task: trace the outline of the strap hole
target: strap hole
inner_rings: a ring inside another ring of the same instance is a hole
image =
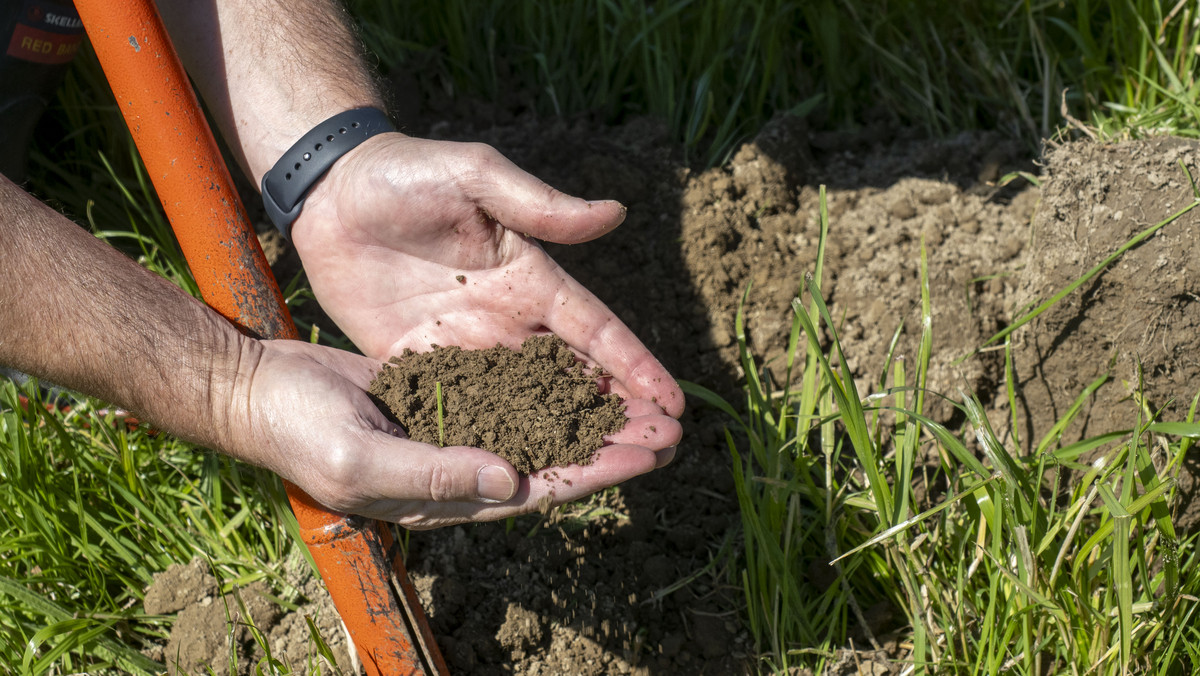
[[[311,153],[306,152],[303,156],[303,160],[308,162],[311,158]]]
[[[342,134],[348,133],[347,132],[348,130],[344,127],[343,127],[339,129],[339,133]]]
[[[317,143],[316,145],[315,143],[314,149],[315,151],[319,151],[321,150],[323,146],[321,143]]]
[[[301,167],[301,163],[297,162],[296,164],[295,162],[294,168],[295,170],[299,170]]]
[[[335,137],[331,134],[326,137],[326,141],[328,142],[332,142],[333,141]]]
[[[356,129],[359,127],[359,123],[357,122],[353,122],[351,126]]]
[[[287,173],[286,175],[285,173],[285,180],[291,180],[292,176],[292,174],[291,173]]]

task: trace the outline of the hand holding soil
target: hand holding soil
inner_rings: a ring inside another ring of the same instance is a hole
[[[568,345],[557,336],[531,336],[517,352],[501,345],[485,350],[463,350],[457,346],[437,347],[431,352],[417,353],[407,350],[400,358],[392,358],[371,383],[370,393],[380,399],[413,440],[428,444],[480,447],[498,454],[526,476],[548,467],[590,464],[594,453],[603,443],[605,437],[621,431],[627,421],[619,396],[601,393],[598,380],[603,375],[578,363]]]
[[[556,336],[535,336],[526,340],[519,352],[498,345],[490,349],[466,351],[451,345],[420,354],[409,351],[380,370],[369,390],[387,406],[414,441],[437,446],[443,454],[454,453],[450,447],[479,447],[494,452],[522,473],[521,488],[514,499],[520,512],[569,501],[623,480],[630,471],[658,468],[670,461],[680,434],[679,422],[663,414],[660,408],[643,400],[622,404],[618,395],[601,393],[595,372],[578,362],[567,344]]]
[[[434,344],[481,350],[499,344],[515,349],[530,335],[551,332],[561,337],[587,365],[604,370],[609,390],[623,398],[629,423],[597,452],[591,464],[559,469],[553,484],[545,477],[521,477],[508,462],[475,446],[439,447],[398,438],[396,452],[354,458],[354,463],[378,497],[369,502],[359,489],[357,513],[398,522],[410,528],[427,528],[468,521],[499,519],[576,499],[667,464],[680,437],[684,397],[674,379],[625,324],[595,296],[564,271],[532,237],[567,244],[590,240],[609,232],[623,221],[626,209],[614,201],[591,202],[561,194],[517,167],[487,145],[428,141],[393,133],[376,136],[342,158],[313,190],[291,232],[314,291],[331,318],[367,356],[383,360],[408,350],[424,351]],[[379,429],[401,437],[401,428],[390,422]],[[355,382],[365,390],[373,373]],[[478,501],[489,496],[504,500],[487,504]]]
[[[420,140],[396,133],[377,136],[345,156],[313,191],[293,229],[294,242],[321,305],[344,332],[366,355],[383,360],[409,349],[421,352],[434,344],[482,350],[500,343],[515,350],[527,336],[548,331],[561,337],[586,360],[612,375],[612,390],[626,399],[650,399],[676,418],[683,412],[683,396],[674,380],[634,334],[605,305],[561,268],[531,237],[567,244],[595,239],[621,224],[626,209],[614,201],[591,202],[561,194],[517,167],[487,145]]]
[[[546,505],[571,501],[651,470],[669,460],[682,431],[678,422],[644,399],[626,401],[624,429],[606,438],[611,443],[595,453],[592,464],[557,469],[556,481],[519,476],[512,466],[491,452],[467,446],[443,447],[409,440],[400,427],[385,417],[366,392],[380,362],[347,352],[296,341],[253,341],[219,427],[226,437],[215,447],[271,470],[304,489],[314,499],[331,509],[399,523],[411,529],[425,529],[470,521],[494,520],[537,510]]]

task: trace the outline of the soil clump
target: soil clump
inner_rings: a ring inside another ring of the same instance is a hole
[[[620,431],[626,422],[619,396],[601,393],[596,380],[603,375],[584,366],[561,337],[545,335],[529,337],[518,352],[501,345],[485,350],[464,350],[456,346],[438,347],[422,354],[407,350],[384,366],[371,384],[369,392],[381,401],[413,440],[433,445],[478,447],[498,454],[525,475],[547,467],[590,463],[594,452],[603,445],[605,436]]]

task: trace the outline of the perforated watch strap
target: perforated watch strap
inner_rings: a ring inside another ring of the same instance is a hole
[[[372,136],[396,130],[386,114],[375,108],[359,108],[334,115],[315,127],[291,147],[263,177],[261,191],[268,216],[285,238],[290,237],[290,227],[299,214],[309,190],[316,182],[337,160]]]

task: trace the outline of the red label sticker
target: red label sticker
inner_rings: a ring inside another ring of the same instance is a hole
[[[44,31],[22,24],[17,24],[6,53],[10,56],[27,61],[45,64],[61,64],[69,62],[78,50],[83,38],[82,34],[71,35]]]

